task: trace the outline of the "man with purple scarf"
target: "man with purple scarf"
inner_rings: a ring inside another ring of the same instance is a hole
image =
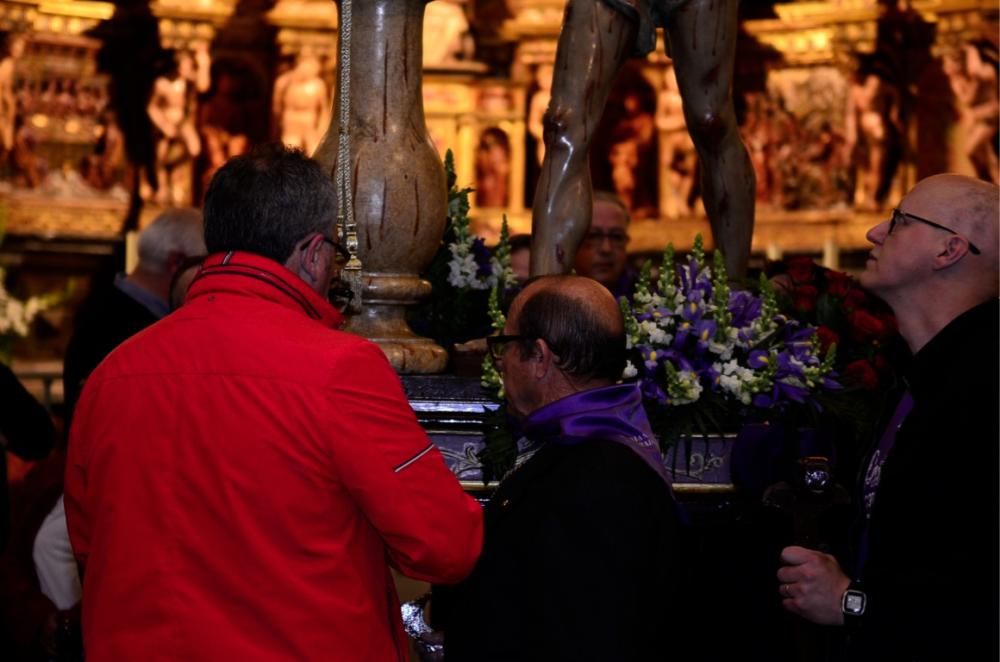
[[[435,618],[445,629],[445,654],[448,661],[535,660],[649,660],[662,658],[668,648],[666,624],[674,622],[679,572],[678,515],[672,492],[636,384],[617,384],[625,363],[626,342],[622,316],[612,295],[595,280],[573,276],[546,276],[531,282],[512,303],[503,335],[490,338],[491,351],[502,374],[510,410],[521,419],[522,433],[538,447],[534,454],[504,478],[485,510],[486,531],[483,553],[471,577],[443,595],[435,594]]]

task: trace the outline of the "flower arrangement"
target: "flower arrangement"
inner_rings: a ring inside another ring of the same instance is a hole
[[[55,304],[63,298],[61,294],[34,296],[22,301],[9,293],[4,284],[6,273],[0,266],[0,362],[9,362],[13,342],[15,338],[28,336],[32,323],[39,313]]]
[[[864,290],[856,280],[847,274],[819,266],[807,257],[795,257],[773,267],[779,307],[801,323],[816,326],[820,347],[836,354],[833,366],[844,388],[820,399],[824,410],[824,427],[835,439],[843,478],[846,482],[855,476],[855,467],[876,434],[879,419],[899,385],[897,368],[907,361],[908,351],[898,330],[895,318],[889,306]]]
[[[707,263],[700,234],[688,258],[675,268],[673,246],[666,249],[655,289],[651,281],[651,265],[645,265],[636,287],[633,305],[621,299],[631,357],[624,377],[639,379],[652,423],[664,448],[687,436],[733,429],[748,421],[775,420],[794,407],[818,407],[816,394],[840,388],[833,373],[834,351],[822,354],[816,330],[779,312],[776,294],[768,281],[762,276],[759,295],[730,289],[720,253],[716,252],[711,266]]]
[[[845,387],[875,391],[894,383],[895,379],[888,356],[899,348],[902,342],[893,313],[885,303],[869,294],[848,274],[821,267],[807,257],[794,257],[785,262],[783,272],[774,277],[780,307],[802,323],[816,326],[821,349],[836,347],[835,368],[841,376]]]
[[[485,337],[490,331],[490,320],[487,312],[489,292],[495,287],[506,288],[514,287],[516,280],[510,265],[510,252],[506,219],[502,225],[499,245],[492,254],[482,239],[471,232],[469,214],[469,193],[474,189],[458,187],[452,152],[448,150],[444,161],[448,187],[448,213],[446,229],[440,247],[424,275],[432,283],[432,297],[427,301],[411,310],[410,322],[414,329],[446,347],[472,339]]]

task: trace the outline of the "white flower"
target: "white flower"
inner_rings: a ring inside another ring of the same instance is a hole
[[[4,271],[0,268],[0,335],[7,335],[12,334],[20,336],[27,336],[30,330],[31,323],[38,314],[47,307],[46,301],[39,297],[32,297],[23,302],[11,296],[3,286]]]
[[[703,388],[698,377],[697,373],[690,371],[679,371],[677,374],[677,381],[670,385],[670,394],[674,404],[679,405],[692,403],[698,400],[703,390]]]
[[[673,338],[661,328],[656,321],[650,320],[645,320],[639,323],[640,332],[647,337],[649,342],[655,345],[668,345]]]
[[[719,356],[721,360],[727,361],[732,357],[733,349],[733,343],[729,342],[725,343],[721,343],[714,340],[711,340],[708,345],[708,350]]]
[[[622,379],[629,379],[635,377],[638,373],[637,369],[630,360],[627,360],[626,365],[623,372]]]

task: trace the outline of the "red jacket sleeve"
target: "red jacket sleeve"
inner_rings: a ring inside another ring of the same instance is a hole
[[[388,361],[375,345],[366,344],[354,347],[339,360],[335,368],[336,379],[329,387],[329,424],[343,441],[336,444],[333,453],[337,469],[351,494],[384,541],[393,564],[407,576],[435,583],[454,583],[464,578],[472,569],[480,554],[483,535],[482,510],[478,503],[463,491],[457,479],[446,466],[440,453],[420,426]]]
[[[87,501],[88,484],[85,458],[87,451],[86,444],[90,434],[83,432],[89,424],[89,408],[94,399],[95,386],[85,390],[77,406],[70,431],[64,480],[64,506],[71,545],[81,569],[86,563],[90,548],[90,523],[86,513],[90,512]]]

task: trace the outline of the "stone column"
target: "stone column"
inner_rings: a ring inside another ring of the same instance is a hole
[[[418,276],[429,264],[439,245],[446,221],[447,191],[442,163],[427,133],[422,98],[422,29],[425,0],[353,0],[352,15],[349,128],[354,216],[358,228],[359,256],[363,265],[361,313],[351,316],[345,329],[376,341],[399,373],[432,373],[444,370],[448,354],[431,340],[415,335],[405,321],[405,307],[430,294],[430,284]],[[330,127],[315,156],[333,175],[338,147],[340,95],[338,88]]]

